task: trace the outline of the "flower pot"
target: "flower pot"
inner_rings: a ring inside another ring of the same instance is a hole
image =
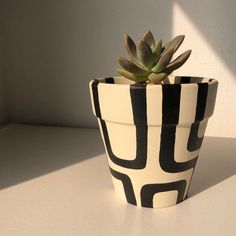
[[[213,113],[215,102],[218,82],[214,79],[195,77],[170,77],[168,83],[156,85],[151,84],[143,85],[133,84],[128,80],[122,77],[108,78],[90,81],[90,91],[93,111],[97,118],[108,159],[109,166],[115,189],[118,195],[129,203],[139,206],[152,208],[165,207],[177,204],[184,200],[186,197],[198,157],[208,119]]]

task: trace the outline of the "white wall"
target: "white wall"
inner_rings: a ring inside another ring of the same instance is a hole
[[[218,79],[220,83],[216,109],[213,118],[210,120],[206,135],[217,136],[236,137],[235,110],[231,107],[236,101],[235,91],[236,81],[235,77],[236,71],[234,64],[236,60],[235,40],[236,36],[234,24],[236,20],[234,12],[236,2],[232,0],[186,1],[181,0],[171,1],[152,0],[148,1],[136,0],[125,1],[89,0],[44,0],[40,1],[32,0],[5,0],[5,33],[7,44],[8,86],[10,90],[9,98],[9,106],[11,121],[22,122],[96,127],[96,120],[92,115],[88,89],[88,80],[98,77],[116,75],[115,69],[117,65],[116,59],[117,55],[126,55],[123,45],[123,35],[126,31],[135,38],[140,37],[147,29],[151,29],[155,35],[160,36],[165,40],[176,34],[186,33],[186,42],[182,49],[193,48],[193,53],[188,63],[177,73],[195,75],[210,76]]]
[[[204,1],[206,0],[191,1],[177,0],[173,6],[173,34],[177,34],[184,31],[187,37],[182,49],[191,48],[193,49],[192,55],[186,65],[176,72],[176,74],[192,74],[216,78],[219,82],[218,92],[214,116],[208,121],[207,135],[215,136],[236,137],[236,110],[234,104],[236,104],[236,43],[236,26],[235,28],[236,16],[235,12],[236,6],[236,1],[232,0],[223,1],[219,0],[215,1],[216,0]]]
[[[115,75],[117,64],[116,59],[118,55],[126,55],[123,46],[123,32],[128,32],[133,36],[139,36],[148,28],[153,29],[156,34],[161,35],[165,38],[169,38],[170,32],[162,27],[164,18],[166,27],[171,31],[171,5],[166,3],[161,12],[157,1],[153,0],[148,3],[144,1],[130,2],[122,2],[102,0],[98,1],[86,0],[60,0],[56,1],[44,0],[40,1],[32,0],[5,0],[6,36],[7,45],[8,83],[10,89],[9,106],[11,120],[15,122],[23,122],[52,124],[76,126],[90,126],[97,127],[96,119],[93,117],[89,98],[88,81],[97,77]]]
[[[0,125],[6,122],[7,122],[7,112],[6,89],[5,82],[4,65],[4,55],[5,57],[4,50],[3,33],[1,11],[0,12]],[[1,3],[0,5],[1,7]]]

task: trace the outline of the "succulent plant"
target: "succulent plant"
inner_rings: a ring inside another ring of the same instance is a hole
[[[188,50],[183,53],[174,60],[172,62],[171,60],[174,54],[183,42],[185,36],[181,35],[177,36],[169,42],[162,46],[162,39],[156,42],[151,31],[147,31],[144,35],[142,40],[136,45],[132,38],[125,34],[125,45],[130,58],[128,59],[121,57],[118,58],[118,61],[121,67],[116,70],[123,76],[137,83],[145,83],[152,82],[156,84],[167,78],[168,75],[183,65],[189,57],[191,53],[191,50]]]

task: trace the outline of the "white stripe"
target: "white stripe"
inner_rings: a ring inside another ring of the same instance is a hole
[[[156,85],[147,85],[146,90],[147,109],[147,121],[148,125],[161,125],[162,123],[162,86]]]
[[[106,122],[107,129],[110,142],[112,151],[118,158],[125,160],[135,160],[136,158],[136,150],[137,146],[136,137],[136,130],[135,126],[131,125],[127,125],[109,122]]]
[[[180,103],[179,120],[179,124],[184,125],[188,125],[193,123],[195,119],[195,115],[196,111],[197,103],[198,85],[196,84],[191,84],[191,86],[188,85],[190,84],[181,84],[181,90]]]
[[[178,193],[178,191],[176,190],[173,190],[169,191],[161,192],[154,194],[153,199],[153,207],[155,208],[159,208],[164,207],[171,204],[171,205],[175,205],[177,201]]]
[[[133,118],[133,114],[131,102],[130,91],[130,86],[119,85],[109,84],[99,83],[98,88],[101,115],[104,120],[109,121],[120,123],[129,124],[134,124]]]
[[[190,160],[198,156],[199,152],[199,150],[193,151],[194,152],[189,152],[187,149],[187,145],[191,126],[185,127],[181,127],[177,126],[176,130],[175,147],[174,154],[174,158],[176,162],[185,162]]]

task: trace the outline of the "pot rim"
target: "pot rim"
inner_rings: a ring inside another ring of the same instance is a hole
[[[199,122],[209,118],[213,114],[218,85],[218,81],[214,79],[202,77],[176,76],[170,76],[172,79],[172,83],[163,83],[155,85],[144,84],[144,85],[135,84],[123,77],[113,77],[96,79],[91,81],[89,85],[93,111],[96,117],[109,122],[124,124],[128,124],[140,126],[146,125],[150,126],[169,125],[184,125]],[[148,114],[144,118],[142,114]],[[167,115],[163,116],[163,114],[171,114]]]
[[[173,75],[169,75],[167,80],[162,81],[160,84],[136,84],[132,81],[122,76],[107,77],[94,79],[89,82],[97,81],[99,84],[108,86],[112,86],[127,87],[133,84],[137,85],[137,87],[143,87],[148,86],[150,90],[151,87],[156,88],[164,85],[165,86],[170,86],[183,85],[187,87],[192,87],[197,85],[195,84],[205,84],[212,85],[219,82],[215,79],[210,77],[192,76],[188,76],[184,75],[185,76],[176,75],[178,76]]]

